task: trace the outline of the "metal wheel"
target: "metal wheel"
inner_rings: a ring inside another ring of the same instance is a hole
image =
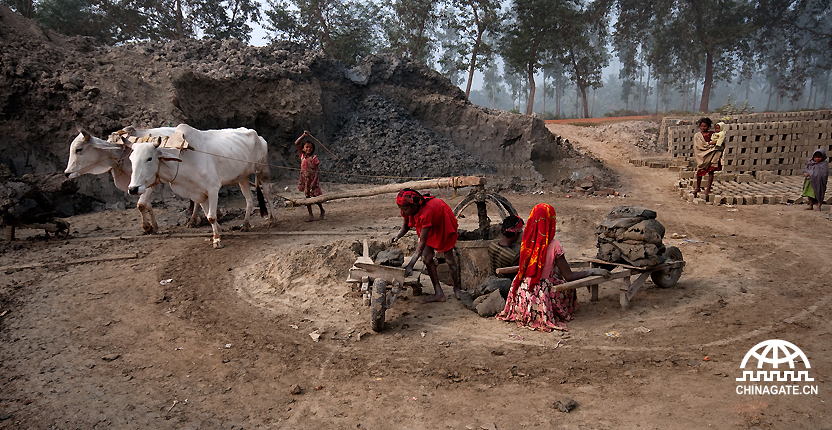
[[[650,274],[651,278],[655,285],[661,288],[669,288],[675,285],[680,277],[682,272],[682,267],[675,268],[671,268],[655,271]],[[665,263],[670,262],[683,261],[682,254],[680,250],[677,247],[671,246],[666,248],[666,252],[662,255],[665,259]]]
[[[387,284],[385,280],[380,278],[376,278],[373,283],[373,288],[371,304],[371,326],[372,330],[378,332],[382,330],[384,326],[385,315],[387,303]]]
[[[494,205],[500,214],[500,218],[501,220],[510,215],[517,215],[517,212],[508,200],[496,193],[490,193],[486,195],[485,201]],[[469,194],[466,198],[461,201],[453,210],[454,215],[458,217],[469,205],[476,202],[476,194]]]

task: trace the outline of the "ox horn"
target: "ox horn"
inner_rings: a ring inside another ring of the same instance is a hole
[[[154,137],[154,147],[158,148],[159,147],[161,146],[162,142],[162,138],[157,136],[158,137]]]

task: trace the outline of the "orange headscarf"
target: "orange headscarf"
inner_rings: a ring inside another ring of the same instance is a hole
[[[556,213],[554,208],[550,205],[542,203],[535,206],[532,210],[525,228],[522,239],[519,266],[519,270],[512,283],[512,289],[518,288],[525,278],[531,278],[529,285],[536,285],[540,280],[546,258],[546,251],[556,232]]]

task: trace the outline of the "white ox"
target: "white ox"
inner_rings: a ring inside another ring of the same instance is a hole
[[[131,163],[128,157],[131,151],[130,147],[121,143],[106,141],[93,136],[79,126],[79,135],[71,142],[69,158],[65,174],[69,179],[74,179],[84,174],[95,174],[110,173],[117,188],[127,193],[132,171]],[[148,191],[140,196],[137,205],[142,217],[142,226],[146,234],[151,234],[157,232],[158,228],[152,209],[150,197],[152,192]],[[125,129],[132,136],[142,137],[147,136],[154,136],[164,137],[172,135],[176,128],[171,127],[165,127],[149,129],[134,129],[130,127]],[[194,222],[195,210],[190,222]]]
[[[133,144],[133,151],[130,155],[133,171],[128,189],[129,194],[143,194],[151,187],[160,183],[168,183],[175,193],[200,204],[213,229],[213,247],[221,248],[220,229],[216,214],[219,188],[224,185],[238,183],[247,202],[243,230],[250,230],[250,216],[253,206],[249,177],[254,173],[256,177],[255,186],[261,186],[268,209],[269,225],[275,225],[274,209],[270,188],[270,174],[267,155],[267,143],[253,130],[244,128],[201,131],[181,123],[174,132],[181,133],[191,149],[181,150],[154,146],[153,142],[138,142]]]

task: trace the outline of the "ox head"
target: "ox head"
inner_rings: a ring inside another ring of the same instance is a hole
[[[113,157],[113,152],[123,150],[123,146],[110,143],[90,135],[87,131],[78,126],[79,134],[71,144],[69,158],[65,174],[68,178],[73,179],[83,174],[97,174],[106,173],[114,167],[115,161]]]
[[[179,162],[179,151],[174,149],[164,148],[158,147],[159,141],[153,142],[138,142],[133,144],[133,150],[130,156],[130,160],[133,167],[130,183],[128,189],[128,193],[132,195],[136,195],[144,193],[147,189],[155,184],[159,175],[160,168],[164,162],[169,161]]]

